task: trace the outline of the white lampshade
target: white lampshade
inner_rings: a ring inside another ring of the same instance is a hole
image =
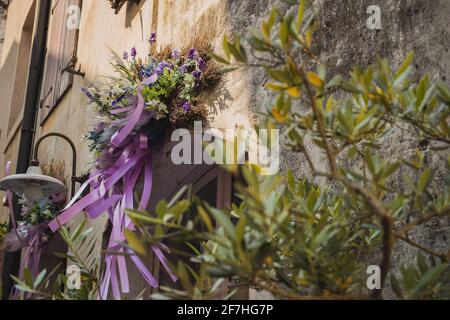
[[[65,185],[60,181],[52,177],[43,175],[39,166],[30,166],[28,169],[26,174],[19,174],[6,177],[0,181],[0,189],[22,194],[30,201],[36,201],[48,196],[61,193],[66,191]]]

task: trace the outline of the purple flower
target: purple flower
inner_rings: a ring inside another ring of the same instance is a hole
[[[194,49],[190,49],[188,54],[188,58],[192,60],[196,59],[197,55],[197,51]]]
[[[186,73],[188,70],[188,65],[184,64],[180,67],[179,71],[182,73]]]
[[[198,61],[198,65],[201,71],[202,70],[204,69],[206,65],[206,61],[203,58],[199,57],[197,63]]]
[[[178,59],[180,56],[180,51],[174,48],[173,50],[172,48],[172,53],[171,55],[173,59]]]
[[[59,207],[64,205],[67,199],[67,195],[65,193],[62,193],[58,194],[49,196],[49,199],[52,204]]]
[[[200,78],[200,77],[202,73],[200,70],[195,70],[192,74],[193,77],[196,78]]]
[[[82,88],[81,90],[91,101],[95,100],[95,97],[91,94],[87,88]]]
[[[153,33],[152,31],[151,36],[149,40],[150,43],[152,44],[156,43],[157,37],[156,33],[154,31]]]
[[[164,70],[167,68],[171,67],[171,65],[169,63],[165,62],[161,62],[156,69],[155,72],[158,76],[162,74],[163,74]]]
[[[135,59],[137,55],[137,51],[135,47],[134,46],[131,50],[131,56],[134,60]]]
[[[191,110],[192,106],[188,101],[185,101],[182,106],[182,108],[183,108],[185,112],[189,112]]]
[[[123,60],[127,60],[129,56],[128,53],[129,52],[124,51],[122,58],[123,56]]]

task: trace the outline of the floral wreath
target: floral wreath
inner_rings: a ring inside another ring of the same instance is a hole
[[[112,226],[112,230],[105,259],[98,298],[107,299],[110,288],[115,299],[120,299],[122,293],[130,293],[128,271],[125,256],[129,257],[142,276],[151,287],[157,287],[158,283],[143,262],[127,243],[130,234],[139,230],[125,213],[126,209],[135,209],[134,190],[139,179],[143,176],[144,186],[137,209],[142,211],[147,208],[153,186],[152,149],[158,149],[171,131],[178,128],[192,129],[194,121],[206,121],[208,112],[205,105],[198,103],[201,93],[215,85],[221,78],[220,70],[211,59],[209,46],[200,42],[192,47],[180,50],[168,46],[160,51],[155,50],[156,36],[155,32],[150,37],[151,49],[149,55],[144,60],[138,57],[137,49],[133,47],[130,52],[124,52],[121,56],[113,52],[111,62],[118,76],[102,82],[93,83],[82,90],[89,99],[89,106],[94,108],[97,114],[97,119],[92,130],[85,135],[95,156],[88,180],[81,188],[62,213],[48,224],[53,233],[84,210],[92,220],[107,212]],[[165,257],[169,250],[161,243],[153,245],[149,248],[159,260],[174,282],[178,280],[171,270]],[[80,197],[89,186],[90,190],[86,196]]]

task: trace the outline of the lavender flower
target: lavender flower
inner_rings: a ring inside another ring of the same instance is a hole
[[[150,43],[152,44],[156,43],[156,41],[157,37],[155,32],[153,32],[152,31],[151,36],[149,40]]]
[[[206,62],[203,58],[199,57],[197,62],[200,70],[204,70],[205,66],[206,66]]]
[[[179,50],[178,50],[174,48],[173,50],[172,48],[172,53],[171,55],[173,59],[178,59],[180,56],[181,55]]]
[[[67,199],[67,195],[64,193],[61,193],[57,194],[49,196],[49,201],[55,206],[59,207],[64,205]]]
[[[193,77],[198,79],[198,77],[199,79],[202,73],[200,70],[195,70],[192,74]]]
[[[123,60],[128,60],[129,55],[128,52],[124,51],[123,56],[122,55]]]
[[[131,50],[131,56],[134,60],[135,59],[137,55],[137,51],[135,47],[134,46]]]
[[[171,65],[169,63],[165,62],[161,62],[156,69],[155,72],[158,76],[162,74],[163,74],[164,70],[167,68],[171,67]]]
[[[185,112],[189,112],[191,110],[192,106],[190,103],[191,102],[185,101],[182,106],[182,108],[183,108]]]
[[[95,126],[94,131],[95,133],[99,133],[98,134],[103,132],[106,126],[105,122],[100,122]]]
[[[197,55],[197,51],[194,49],[190,49],[188,54],[188,58],[192,60],[196,59]]]
[[[189,66],[185,64],[183,64],[179,69],[180,72],[184,74],[185,73],[187,73],[188,69]]]

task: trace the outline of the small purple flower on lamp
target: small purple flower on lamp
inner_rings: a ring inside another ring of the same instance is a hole
[[[185,101],[182,106],[182,108],[183,108],[185,112],[189,112],[191,110],[192,106],[188,101]]]
[[[137,55],[137,51],[135,47],[134,46],[131,50],[131,56],[134,60],[135,59]]]
[[[180,67],[179,71],[184,74],[185,73],[187,72],[188,66],[189,65],[184,64]]]
[[[128,53],[129,52],[124,51],[122,58],[123,56],[123,60],[127,60],[129,56]]]
[[[152,44],[156,43],[157,37],[155,32],[153,32],[152,31],[151,36],[149,40],[150,43]]]
[[[174,48],[173,50],[172,48],[172,53],[171,55],[173,59],[178,59],[180,56],[180,51]]]
[[[190,49],[188,54],[188,58],[192,60],[194,60],[197,56],[197,51],[194,49]]]
[[[96,133],[102,133],[104,130],[106,126],[107,125],[103,122],[100,122],[95,126],[94,131]]]

